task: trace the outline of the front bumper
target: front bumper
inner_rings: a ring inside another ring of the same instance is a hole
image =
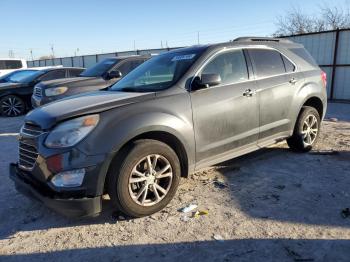
[[[53,195],[49,193],[37,184],[33,183],[29,177],[25,178],[28,174],[18,168],[17,164],[11,163],[9,167],[10,174],[10,178],[15,182],[15,186],[17,191],[31,198],[33,198],[43,203],[48,207],[57,212],[65,216],[72,217],[92,216],[96,215],[101,212],[102,208],[102,200],[101,196],[96,197],[72,198],[57,198]]]

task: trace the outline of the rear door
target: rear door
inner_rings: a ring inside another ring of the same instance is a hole
[[[214,55],[204,67],[199,74],[220,74],[222,81],[220,85],[191,92],[191,96],[196,143],[196,155],[197,167],[211,163],[218,159],[222,159],[234,152],[247,147],[257,144],[259,130],[258,126],[259,122],[258,105],[256,96],[253,95],[256,88],[255,82],[250,79],[249,72],[243,50],[239,49],[235,49]],[[251,95],[245,96],[246,90],[252,90]]]
[[[281,137],[288,136],[292,125],[290,117],[290,110],[293,100],[294,95],[298,89],[297,86],[302,84],[303,80],[302,73],[298,73],[296,70],[296,66],[285,56],[276,50],[272,49],[249,49],[249,54],[257,81],[258,89],[257,93],[259,102],[259,110],[260,114],[259,119],[259,124],[260,128],[259,135],[259,144],[263,146],[265,143],[269,143],[271,139],[277,139]]]

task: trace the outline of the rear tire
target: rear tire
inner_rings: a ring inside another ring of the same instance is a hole
[[[174,196],[178,187],[181,175],[180,163],[178,157],[172,148],[158,140],[137,140],[125,148],[112,164],[107,180],[107,190],[114,207],[125,214],[131,217],[140,217],[150,215],[159,211],[165,207],[171,200]]]
[[[14,95],[9,95],[2,97],[0,100],[0,115],[10,117],[14,117],[19,116],[24,114],[26,109],[26,105],[23,100],[19,97]]]
[[[315,108],[306,106],[302,108],[302,109],[297,120],[292,137],[288,138],[287,141],[288,146],[293,150],[301,152],[306,152],[310,151],[317,142],[319,135],[320,131],[321,123],[320,117],[318,112]]]

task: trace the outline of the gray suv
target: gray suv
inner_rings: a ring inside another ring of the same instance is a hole
[[[114,207],[129,216],[138,217],[149,215],[163,209],[175,195],[180,179],[197,170],[256,150],[285,139],[292,149],[303,152],[309,151],[316,142],[319,135],[321,122],[325,114],[327,104],[326,89],[326,76],[303,47],[288,40],[264,38],[241,38],[227,43],[184,48],[168,52],[152,58],[135,69],[107,90],[90,93],[61,100],[36,109],[27,114],[19,139],[19,162],[10,166],[10,175],[19,191],[38,199],[51,208],[67,216],[78,216],[95,215],[102,210],[102,196],[107,193]]]

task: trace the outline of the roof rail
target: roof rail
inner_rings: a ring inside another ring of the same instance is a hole
[[[287,39],[281,38],[263,37],[240,37],[235,39],[232,41],[239,42],[276,42],[287,43],[291,43],[293,42]]]

